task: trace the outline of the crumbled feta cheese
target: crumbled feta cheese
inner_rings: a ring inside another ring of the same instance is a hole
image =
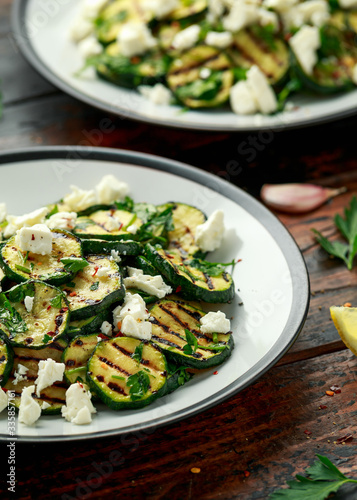
[[[211,70],[208,68],[205,68],[201,69],[199,74],[200,78],[205,79],[209,78],[209,77],[211,74]]]
[[[111,336],[112,334],[112,326],[108,321],[104,321],[101,326],[100,329],[101,333],[105,334],[103,335]]]
[[[318,60],[317,51],[321,45],[319,29],[314,26],[309,26],[305,25],[289,39],[289,43],[302,68],[308,75],[312,74],[314,67]]]
[[[77,212],[67,212],[63,211],[54,214],[45,221],[47,226],[51,229],[58,229],[71,230],[75,228],[77,217]]]
[[[272,25],[276,31],[279,27],[279,19],[277,14],[264,8],[258,8],[258,14],[259,24],[263,26],[265,26]]]
[[[210,312],[208,313],[200,319],[200,331],[205,334],[214,333],[220,333],[225,334],[230,331],[230,321],[223,312],[219,311],[215,312]]]
[[[42,410],[49,408],[51,406],[47,401],[43,401],[41,406]]]
[[[81,56],[85,59],[92,56],[99,55],[103,50],[103,46],[99,43],[94,35],[90,35],[82,40],[78,43],[78,49]]]
[[[233,5],[229,13],[223,19],[223,27],[227,30],[231,32],[236,32],[250,25],[255,23],[259,21],[259,17],[258,6],[248,3],[244,0],[236,0]]]
[[[52,385],[57,381],[62,381],[65,368],[65,363],[56,363],[53,359],[49,358],[48,359],[39,361],[39,369],[37,379],[35,380],[36,388],[36,393],[38,397],[39,397],[42,390]]]
[[[254,64],[247,73],[247,81],[254,95],[255,99],[257,103],[258,110],[264,114],[268,114],[276,111],[278,105],[276,96],[264,73]]]
[[[128,288],[136,288],[156,297],[161,298],[170,293],[172,293],[172,288],[166,284],[163,280],[161,275],[152,276],[150,275],[145,275],[141,269],[132,268],[131,266],[127,268],[129,276],[130,277],[124,278],[124,285]]]
[[[181,51],[186,50],[194,46],[197,42],[199,38],[200,31],[201,29],[199,25],[195,24],[188,27],[177,33],[174,38],[172,42],[172,46],[173,48]]]
[[[8,397],[6,392],[1,388],[0,389],[0,412],[2,412],[8,405]]]
[[[263,0],[263,6],[267,8],[268,9],[270,8],[279,13],[283,13],[291,9],[294,5],[298,3],[299,0]]]
[[[145,302],[139,294],[131,294],[127,293],[125,297],[123,305],[117,306],[113,311],[113,322],[117,331],[117,326],[118,322],[121,322],[125,317],[129,315],[133,317],[134,319],[143,321],[149,318],[149,314],[147,311]]]
[[[97,17],[101,10],[108,2],[108,0],[82,0],[81,6],[82,16],[89,19],[93,19]]]
[[[131,224],[131,225],[127,227],[126,231],[132,234],[136,234],[139,229],[139,228],[140,227],[135,224]]]
[[[14,374],[14,380],[12,381],[13,385],[17,385],[20,382],[27,379],[27,375],[28,369],[27,367],[19,363],[16,370]]]
[[[74,185],[71,185],[70,188],[72,192],[66,195],[63,199],[64,204],[69,208],[69,210],[77,212],[85,209],[92,205],[97,204],[97,199],[94,190],[83,190]]]
[[[208,5],[209,17],[212,21],[213,22],[218,19],[221,18],[225,10],[225,5],[223,1],[221,0],[208,0]]]
[[[160,20],[168,15],[180,5],[179,0],[143,0],[140,7],[146,12],[152,13],[156,19]]]
[[[103,266],[98,269],[96,275],[97,276],[101,278],[108,278],[110,273],[112,272],[112,268],[109,266]]]
[[[257,103],[254,95],[251,90],[249,83],[245,80],[241,80],[232,86],[230,90],[230,104],[232,109],[234,113],[241,115],[253,114],[258,111]]]
[[[28,312],[30,313],[32,310],[34,302],[34,297],[29,296],[25,296],[24,300],[24,304],[27,311]]]
[[[28,226],[32,226],[36,224],[41,224],[43,223],[48,212],[48,208],[44,207],[31,212],[20,216],[8,215],[6,219],[8,223],[4,230],[4,237],[7,238],[15,234],[17,230],[23,227]]]
[[[355,64],[352,71],[352,79],[353,83],[357,85],[357,64]]]
[[[150,340],[152,335],[152,326],[151,322],[147,321],[140,321],[136,320],[131,316],[127,316],[123,319],[121,327],[121,331],[124,335],[143,340]]]
[[[119,254],[119,251],[117,251],[113,249],[111,251],[111,260],[115,261],[117,263],[121,262],[121,258]]]
[[[44,224],[35,224],[34,226],[28,227],[23,227],[17,231],[16,236],[16,240],[19,247],[23,252],[29,251],[38,254],[42,255],[46,255],[51,254],[52,250],[52,244],[53,236],[51,230]]]
[[[70,385],[66,392],[66,405],[61,408],[62,416],[68,421],[78,425],[88,424],[92,421],[91,414],[97,412],[91,401],[91,393],[83,384],[75,383]]]
[[[228,31],[222,32],[217,32],[212,31],[208,32],[205,38],[205,43],[208,45],[219,48],[225,48],[232,44],[233,40],[233,38],[232,34]]]
[[[119,180],[112,174],[109,174],[102,177],[101,181],[99,182],[95,188],[96,198],[97,203],[102,204],[110,204],[116,201],[123,201],[129,192],[129,188],[128,184],[124,182]]]
[[[138,87],[140,94],[147,98],[151,103],[158,105],[170,105],[172,98],[172,93],[167,87],[160,83],[158,83],[153,86],[149,86],[143,85]]]
[[[106,222],[105,226],[107,230],[112,231],[118,231],[122,225],[122,224],[119,219],[113,216],[109,216]]]
[[[212,251],[218,248],[221,244],[224,234],[225,230],[224,223],[224,214],[222,210],[215,210],[203,224],[197,226],[195,234],[195,240],[200,249],[204,251]]]
[[[70,33],[69,31],[70,38],[73,42],[77,43],[87,37],[93,32],[94,28],[93,23],[89,20],[83,17],[84,16],[80,16],[75,19],[70,28]]]
[[[338,0],[338,2],[341,8],[346,9],[351,9],[357,7],[357,0]]]
[[[30,386],[26,387],[22,390],[18,417],[20,422],[26,425],[33,425],[37,421],[41,414],[41,408],[39,404],[35,400],[32,395],[35,391],[35,385]]]
[[[143,54],[146,51],[153,48],[157,45],[157,40],[152,35],[149,29],[145,23],[137,21],[130,21],[123,26],[118,35],[117,40],[122,54],[127,57],[131,57]]]
[[[283,13],[282,14],[282,20],[285,28],[300,27],[304,24],[310,23],[318,27],[326,23],[330,16],[328,3],[324,0],[308,0],[298,4]]]
[[[6,204],[4,203],[0,203],[0,223],[1,223],[5,220],[7,215],[7,211]]]

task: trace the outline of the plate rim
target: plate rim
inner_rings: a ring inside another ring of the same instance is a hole
[[[207,410],[228,399],[255,382],[274,366],[277,362],[291,347],[298,337],[304,325],[309,310],[310,294],[310,283],[308,271],[302,253],[291,234],[273,213],[257,200],[238,187],[219,177],[193,166],[173,160],[150,154],[117,149],[93,147],[94,148],[76,147],[76,153],[82,161],[93,160],[104,161],[136,165],[170,173],[212,188],[210,181],[214,181],[214,185],[220,188],[215,190],[223,196],[238,204],[251,215],[262,223],[281,250],[287,263],[292,279],[292,304],[286,324],[279,337],[270,349],[259,361],[236,380],[204,401],[173,413],[168,416],[158,417],[152,422],[143,425],[139,424],[119,429],[114,429],[74,435],[32,436],[16,436],[17,442],[31,443],[38,442],[77,441],[123,435],[145,430],[150,430],[174,423]],[[62,159],[74,151],[72,146],[43,146],[42,147],[24,148],[0,152],[0,168],[11,163],[51,159]],[[0,435],[0,440],[11,441],[14,437]]]
[[[57,88],[67,94],[88,105],[109,113],[136,121],[153,125],[186,130],[195,130],[217,132],[246,132],[270,130],[275,132],[298,129],[318,125],[329,123],[333,121],[352,116],[357,113],[357,105],[353,108],[348,109],[322,117],[310,118],[303,118],[296,122],[289,122],[270,124],[261,124],[254,126],[243,126],[241,127],[228,125],[216,126],[212,124],[192,124],[189,122],[178,122],[168,119],[169,120],[158,121],[154,118],[139,114],[134,111],[130,111],[115,107],[89,96],[82,92],[74,88],[59,77],[40,59],[31,42],[31,38],[27,36],[26,25],[25,21],[26,17],[27,6],[31,0],[14,0],[12,5],[11,14],[11,23],[14,39],[19,49],[27,61],[42,76]],[[18,43],[22,39],[24,43]]]

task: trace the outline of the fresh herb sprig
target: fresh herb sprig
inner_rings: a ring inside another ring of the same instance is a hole
[[[318,459],[314,462],[312,466],[306,469],[306,473],[308,477],[297,475],[295,480],[287,482],[290,488],[279,490],[270,495],[269,500],[278,500],[282,499],[289,500],[325,500],[332,493],[337,492],[340,487],[347,483],[357,483],[357,480],[347,478],[327,457],[320,455],[316,455]]]
[[[353,266],[353,260],[357,253],[357,198],[353,197],[349,206],[344,209],[344,218],[338,214],[335,215],[334,220],[335,225],[342,235],[347,241],[347,243],[339,241],[330,241],[315,229],[312,229],[315,235],[316,239],[323,249],[331,255],[336,257],[344,261],[348,269],[351,270]]]
[[[203,273],[209,276],[214,277],[220,276],[224,272],[226,267],[231,266],[234,268],[235,262],[234,258],[231,262],[225,263],[220,263],[210,262],[202,259],[194,258],[193,259],[184,261],[186,262],[184,263],[199,270]]]
[[[148,391],[150,387],[150,380],[148,375],[145,371],[141,370],[136,373],[128,377],[127,382],[127,386],[130,387],[129,391],[132,402],[141,399]]]
[[[186,354],[191,355],[196,352],[196,351],[198,347],[198,343],[197,339],[193,333],[189,330],[185,328],[185,334],[187,345],[186,343],[183,347],[183,352]]]
[[[69,258],[65,258],[61,259],[61,261],[64,265],[64,269],[69,272],[74,273],[75,273],[88,266],[89,264],[85,259],[77,257],[67,257]]]

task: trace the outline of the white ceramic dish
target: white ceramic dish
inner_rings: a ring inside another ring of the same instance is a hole
[[[142,410],[117,412],[100,405],[91,425],[81,426],[72,425],[59,416],[42,416],[32,428],[17,424],[18,440],[26,441],[76,439],[85,439],[143,430],[150,432],[161,425],[171,423],[202,411],[233,395],[253,382],[273,365],[287,351],[299,334],[306,316],[309,302],[309,283],[304,261],[293,239],[279,221],[257,201],[231,184],[201,170],[169,160],[147,155],[104,149],[90,149],[61,147],[35,149],[0,154],[0,202],[6,202],[9,213],[22,214],[59,199],[68,192],[71,183],[86,189],[92,188],[104,174],[111,173],[130,184],[133,199],[158,204],[171,200],[175,200],[195,205],[209,214],[219,207],[224,210],[227,230],[222,248],[209,257],[214,261],[242,260],[235,266],[234,277],[237,293],[232,303],[219,306],[231,319],[235,348],[230,359],[220,366],[195,376],[187,385]],[[2,439],[12,439],[8,434],[8,414],[6,408],[0,415],[0,434]]]
[[[32,65],[46,78],[59,88],[78,99],[105,111],[133,119],[160,125],[190,129],[226,131],[261,130],[283,130],[311,125],[337,119],[356,113],[357,109],[357,90],[339,95],[321,97],[298,96],[291,99],[292,104],[298,108],[272,116],[255,115],[251,116],[237,116],[228,109],[185,111],[176,106],[158,106],[151,103],[137,92],[118,87],[101,80],[94,76],[80,78],[74,75],[82,66],[83,62],[75,45],[70,41],[68,33],[79,6],[77,2],[66,0],[48,2],[41,0],[15,0],[13,7],[13,30],[15,39],[20,49]]]

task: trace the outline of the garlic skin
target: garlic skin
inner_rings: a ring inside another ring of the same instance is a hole
[[[346,188],[333,189],[306,183],[289,183],[285,184],[266,184],[262,186],[260,194],[262,201],[269,207],[282,212],[296,214],[302,214],[316,209],[325,203],[330,199],[346,191]]]

